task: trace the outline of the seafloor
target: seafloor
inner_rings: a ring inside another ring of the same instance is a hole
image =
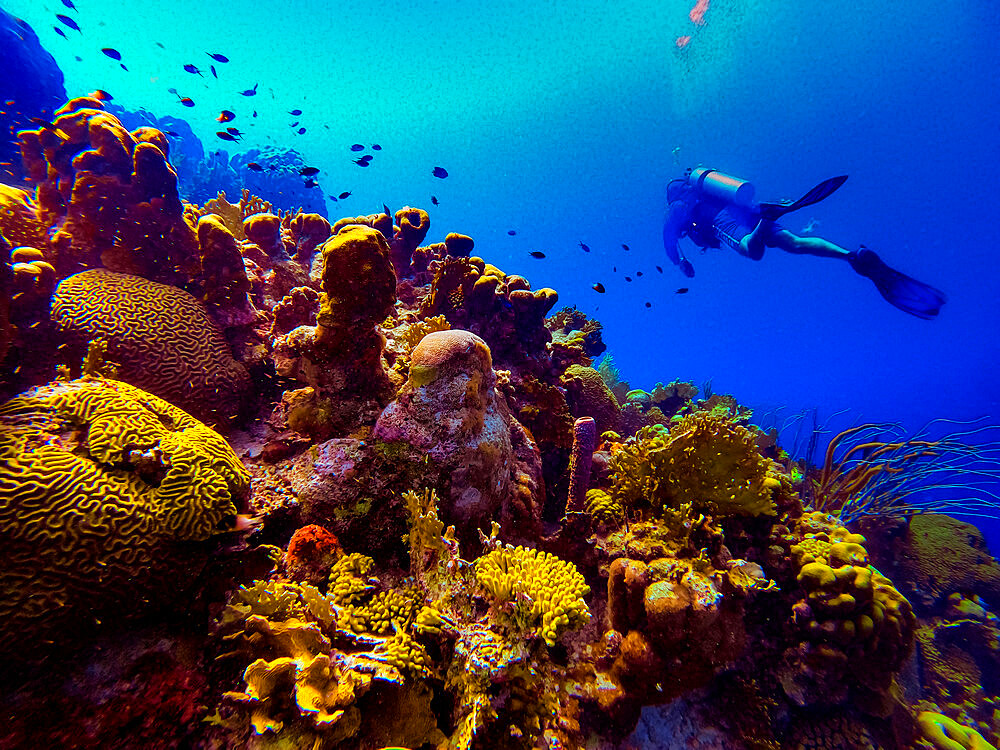
[[[72,99],[48,122],[18,135],[29,191],[0,186],[0,555],[1,747],[200,748],[747,748],[992,748],[1000,739],[1000,569],[974,526],[940,514],[900,515],[882,489],[940,448],[933,442],[885,442],[866,430],[847,435],[821,466],[793,460],[732,396],[703,394],[683,381],[632,390],[602,355],[601,324],[574,309],[557,309],[557,295],[476,256],[473,238],[457,234],[425,246],[429,215],[418,207],[336,220],[273,209],[266,195],[221,196],[200,206],[181,201],[166,135],[151,126],[128,131],[98,97]]]

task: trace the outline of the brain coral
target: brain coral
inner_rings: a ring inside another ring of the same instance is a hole
[[[0,573],[0,650],[40,638],[68,617],[85,623],[85,612],[96,613],[112,603],[121,614],[182,588],[197,568],[195,546],[183,546],[184,565],[178,565],[181,550],[171,543],[205,540],[214,533],[233,528],[239,508],[249,493],[249,475],[222,437],[186,413],[151,394],[119,381],[91,378],[37,387],[0,405],[0,543],[5,561]]]
[[[51,319],[70,335],[74,344],[82,349],[90,340],[105,340],[108,344],[107,358],[119,365],[116,377],[151,392],[207,421],[222,424],[232,421],[239,411],[240,399],[249,390],[250,380],[245,368],[233,359],[228,344],[201,304],[185,291],[133,276],[97,269],[76,274],[62,281],[54,292]]]
[[[570,365],[560,379],[567,392],[567,400],[571,414],[576,418],[590,416],[596,420],[598,434],[608,431],[616,431],[619,426],[620,415],[618,402],[597,371],[593,368],[580,365]]]

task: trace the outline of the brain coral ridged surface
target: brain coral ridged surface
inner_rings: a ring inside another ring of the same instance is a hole
[[[170,543],[204,540],[216,532],[230,527],[249,492],[249,475],[223,438],[185,412],[146,392],[121,382],[96,378],[51,384],[30,390],[0,406],[0,543],[6,560],[0,572],[0,650],[6,650],[29,635],[35,640],[74,614],[83,623],[84,611],[94,613],[112,602],[125,613],[161,592],[183,589],[185,570],[196,569],[191,545],[184,545],[185,566],[177,566]]]
[[[81,348],[90,340],[104,340],[108,343],[107,358],[118,366],[117,377],[151,392],[207,421],[219,424],[230,423],[239,411],[241,397],[249,390],[250,380],[245,368],[233,359],[228,343],[198,300],[183,290],[130,275],[95,269],[70,276],[59,284],[53,297],[51,317]]]

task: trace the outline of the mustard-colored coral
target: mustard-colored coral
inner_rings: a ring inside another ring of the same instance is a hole
[[[401,346],[401,351],[394,364],[394,369],[405,374],[409,367],[410,360],[413,350],[424,336],[430,333],[441,331],[450,330],[451,326],[443,315],[437,315],[424,319],[418,320],[405,326],[395,337],[396,342]]]
[[[917,718],[917,723],[923,738],[931,743],[936,750],[998,750],[995,746],[991,744],[978,732],[971,728],[962,726],[950,718],[942,714],[929,711],[922,711]]]
[[[360,553],[352,553],[344,556],[334,564],[329,577],[329,595],[333,603],[340,607],[349,605],[362,596],[374,590],[370,582],[370,573],[374,565],[373,559]]]
[[[7,634],[35,631],[50,616],[72,615],[76,607],[97,610],[109,598],[119,607],[135,606],[157,594],[145,588],[169,575],[174,590],[185,580],[169,567],[177,561],[169,546],[174,541],[202,540],[233,527],[239,508],[249,492],[251,478],[224,438],[186,413],[155,396],[119,381],[90,378],[35,388],[0,405],[0,543],[6,560],[0,571],[0,628]]]
[[[404,674],[408,674],[414,677],[425,677],[430,675],[431,660],[424,646],[417,641],[404,630],[398,630],[395,634],[373,652],[373,656],[377,659],[391,665]]]
[[[520,631],[538,627],[541,636],[551,648],[556,641],[567,629],[579,627],[589,621],[590,614],[583,597],[591,590],[573,564],[562,560],[549,553],[522,547],[505,546],[492,551],[475,561],[475,573],[478,581],[494,600],[495,609],[501,620],[507,621]]]
[[[152,393],[206,420],[223,424],[231,422],[240,410],[240,402],[250,387],[250,379],[244,367],[233,359],[228,343],[199,301],[183,290],[137,277],[103,270],[90,270],[71,276],[60,283],[53,297],[51,317],[82,352],[88,342],[95,339],[107,341],[107,356],[119,365],[117,377]]]
[[[587,512],[596,523],[612,525],[618,525],[624,521],[624,509],[619,501],[609,493],[600,489],[591,489],[587,491],[585,503]]]
[[[715,413],[699,411],[684,417],[668,428],[657,425],[644,427],[615,453],[611,462],[613,477],[612,495],[633,509],[649,505],[654,508],[675,507],[690,501],[694,507],[722,515],[775,515],[771,494],[781,481],[772,473],[777,468],[757,451],[752,432],[729,418]]]
[[[394,626],[408,627],[413,621],[420,603],[420,595],[412,589],[390,589],[376,594],[365,606],[350,604],[342,608],[337,625],[346,630],[352,630],[357,633],[385,634],[391,632]]]

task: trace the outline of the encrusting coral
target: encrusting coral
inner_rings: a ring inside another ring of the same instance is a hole
[[[223,438],[189,415],[153,395],[126,384],[100,378],[87,378],[33,389],[0,405],[0,537],[6,561],[0,572],[0,621],[5,649],[48,636],[69,618],[83,619],[86,611],[98,617],[112,603],[123,617],[147,600],[167,599],[169,590],[182,591],[197,568],[194,547],[173,547],[174,543],[203,540],[234,527],[250,488],[249,475]],[[182,569],[176,565],[182,550],[187,563]]]

